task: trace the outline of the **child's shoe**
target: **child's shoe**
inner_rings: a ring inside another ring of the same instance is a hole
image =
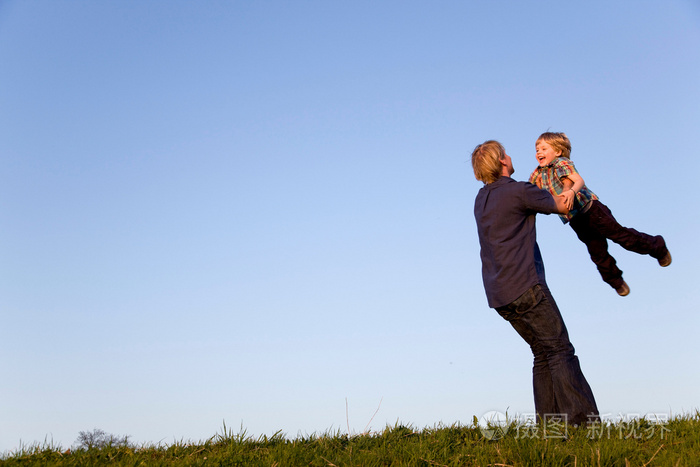
[[[615,289],[619,296],[626,296],[630,293],[630,289],[626,282],[623,281],[621,285],[617,288]]]
[[[672,261],[671,255],[669,251],[667,249],[665,255],[661,258],[658,259],[658,262],[661,267],[666,267],[670,265]]]

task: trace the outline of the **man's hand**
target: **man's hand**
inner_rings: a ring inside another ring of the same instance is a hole
[[[566,196],[564,195],[557,195],[553,197],[556,204],[558,214],[566,214],[570,211],[570,207],[567,206]],[[574,193],[569,190],[568,193]]]
[[[568,190],[563,192],[561,196],[563,197],[565,201],[565,205],[568,211],[569,211],[573,208],[573,204],[575,197],[575,192],[570,189]]]
[[[571,190],[573,190],[574,182],[568,177],[562,179],[563,189],[561,196],[565,197],[567,212],[573,208],[573,204],[575,197],[575,192]]]

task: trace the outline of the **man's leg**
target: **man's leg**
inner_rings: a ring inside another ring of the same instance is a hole
[[[546,286],[537,285],[510,304],[497,310],[514,328],[530,346],[534,355],[533,374],[533,383],[536,411],[540,418],[552,414],[565,414],[569,423],[576,424],[584,424],[590,417],[598,418],[598,411],[593,394],[582,372],[572,344],[570,343],[567,330],[557,306]]]
[[[537,301],[534,289],[530,289],[510,305],[496,309],[498,313],[509,322],[512,326],[531,348],[534,357],[532,373],[533,377],[533,388],[535,408],[539,420],[547,414],[554,414],[560,412],[556,402],[551,374],[545,350],[538,338],[535,331],[527,320],[521,319],[521,315],[527,313],[535,306]]]

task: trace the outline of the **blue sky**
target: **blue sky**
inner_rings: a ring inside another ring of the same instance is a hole
[[[227,426],[256,436],[281,430],[288,435],[373,430],[398,422],[421,427],[469,422],[489,411],[532,413],[531,353],[509,325],[488,308],[482,286],[472,200],[479,188],[468,161],[473,146],[493,137],[504,144],[522,181],[535,167],[534,142],[542,131],[566,131],[573,144],[572,158],[586,182],[624,225],[665,237],[675,260],[662,270],[654,260],[610,246],[633,292],[623,299],[603,282],[571,229],[552,216],[538,217],[538,236],[550,284],[602,414],[691,413],[698,408],[699,310],[692,296],[698,277],[696,183],[700,106],[700,5],[695,1],[485,2],[66,1],[2,1],[0,7],[0,312],[4,337],[0,341],[0,452],[47,439],[68,448],[81,432],[97,428],[144,443],[205,440]]]

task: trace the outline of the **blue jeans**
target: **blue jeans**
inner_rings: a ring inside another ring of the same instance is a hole
[[[545,420],[551,416],[564,417],[569,424],[580,425],[593,420],[599,420],[599,412],[591,389],[582,372],[573,346],[570,342],[567,330],[559,310],[546,285],[535,285],[510,304],[495,310],[508,321],[523,339],[529,344],[534,356],[533,373],[533,382],[535,409],[540,420]]]

